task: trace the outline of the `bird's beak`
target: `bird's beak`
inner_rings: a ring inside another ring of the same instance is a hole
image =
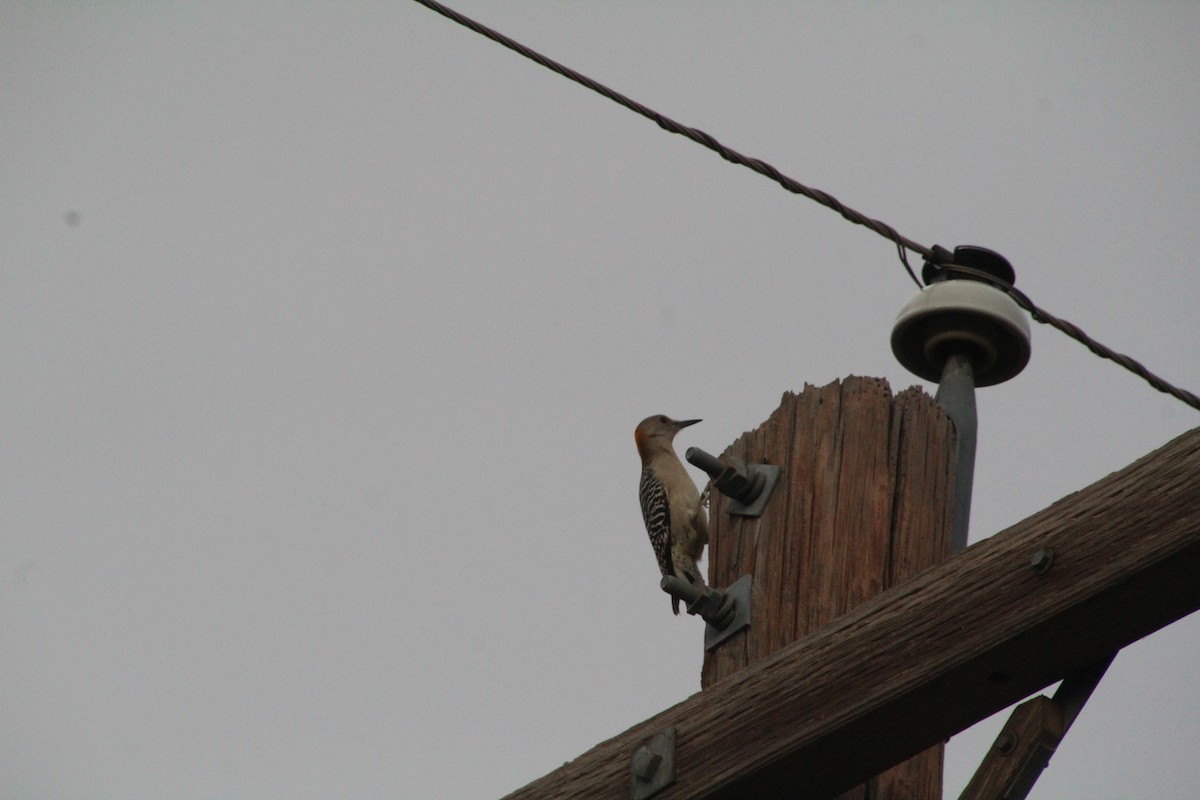
[[[679,429],[693,425],[702,421],[701,419],[693,419],[689,420],[677,421],[675,424],[676,428]]]

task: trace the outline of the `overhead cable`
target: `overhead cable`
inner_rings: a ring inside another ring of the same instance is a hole
[[[418,3],[477,33],[510,49],[548,69],[586,87],[652,121],[669,132],[681,135],[717,153],[726,160],[746,167],[771,179],[790,192],[805,196],[834,211],[850,222],[867,227],[895,244],[901,261],[911,279],[920,288],[922,284],[909,264],[905,250],[910,250],[943,268],[987,281],[1007,293],[1038,322],[1049,325],[1082,344],[1099,357],[1110,360],[1140,377],[1156,389],[1169,394],[1200,411],[1200,397],[1169,383],[1151,372],[1131,357],[1121,354],[1094,340],[1075,325],[1039,308],[1023,293],[1004,281],[970,268],[946,263],[942,259],[943,249],[927,247],[903,236],[889,225],[846,206],[827,192],[807,186],[781,173],[769,163],[743,154],[726,146],[704,131],[681,124],[582,74],[434,0],[413,0]]]

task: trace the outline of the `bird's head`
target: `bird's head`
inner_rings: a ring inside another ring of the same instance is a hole
[[[641,421],[636,428],[634,434],[639,454],[646,460],[652,453],[661,450],[670,450],[675,436],[682,428],[698,423],[701,419],[681,420],[676,420],[664,415],[653,415]]]

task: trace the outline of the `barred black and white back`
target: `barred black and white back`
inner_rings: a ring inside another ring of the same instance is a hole
[[[657,559],[661,574],[665,577],[675,575],[671,552],[673,542],[670,531],[670,507],[666,489],[650,469],[646,468],[642,471],[639,489],[639,499],[645,527]]]

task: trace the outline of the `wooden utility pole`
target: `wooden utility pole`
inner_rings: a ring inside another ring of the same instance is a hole
[[[733,675],[798,639],[813,634],[869,598],[949,556],[954,493],[954,428],[944,411],[921,389],[909,389],[894,397],[884,380],[852,377],[823,387],[808,387],[800,394],[786,393],[779,408],[757,429],[745,434],[726,450],[722,457],[782,466],[783,475],[762,518],[727,515],[728,499],[716,494],[711,509],[710,576],[715,586],[727,586],[742,575],[753,575],[753,622],[750,630],[706,654],[702,676],[704,689]],[[936,800],[941,797],[943,744],[938,744],[842,796],[846,800]]]
[[[674,782],[653,797],[657,800],[832,798],[1059,680],[1094,668],[1125,646],[1200,608],[1200,427],[1079,492],[868,599],[822,628],[716,681],[702,691],[606,741],[509,796],[513,800],[630,798],[633,755],[668,729],[675,733]],[[759,625],[757,611],[750,630],[719,646],[734,646]],[[896,503],[892,516],[919,512]],[[1034,728],[1046,730],[1048,722],[1031,718]]]

